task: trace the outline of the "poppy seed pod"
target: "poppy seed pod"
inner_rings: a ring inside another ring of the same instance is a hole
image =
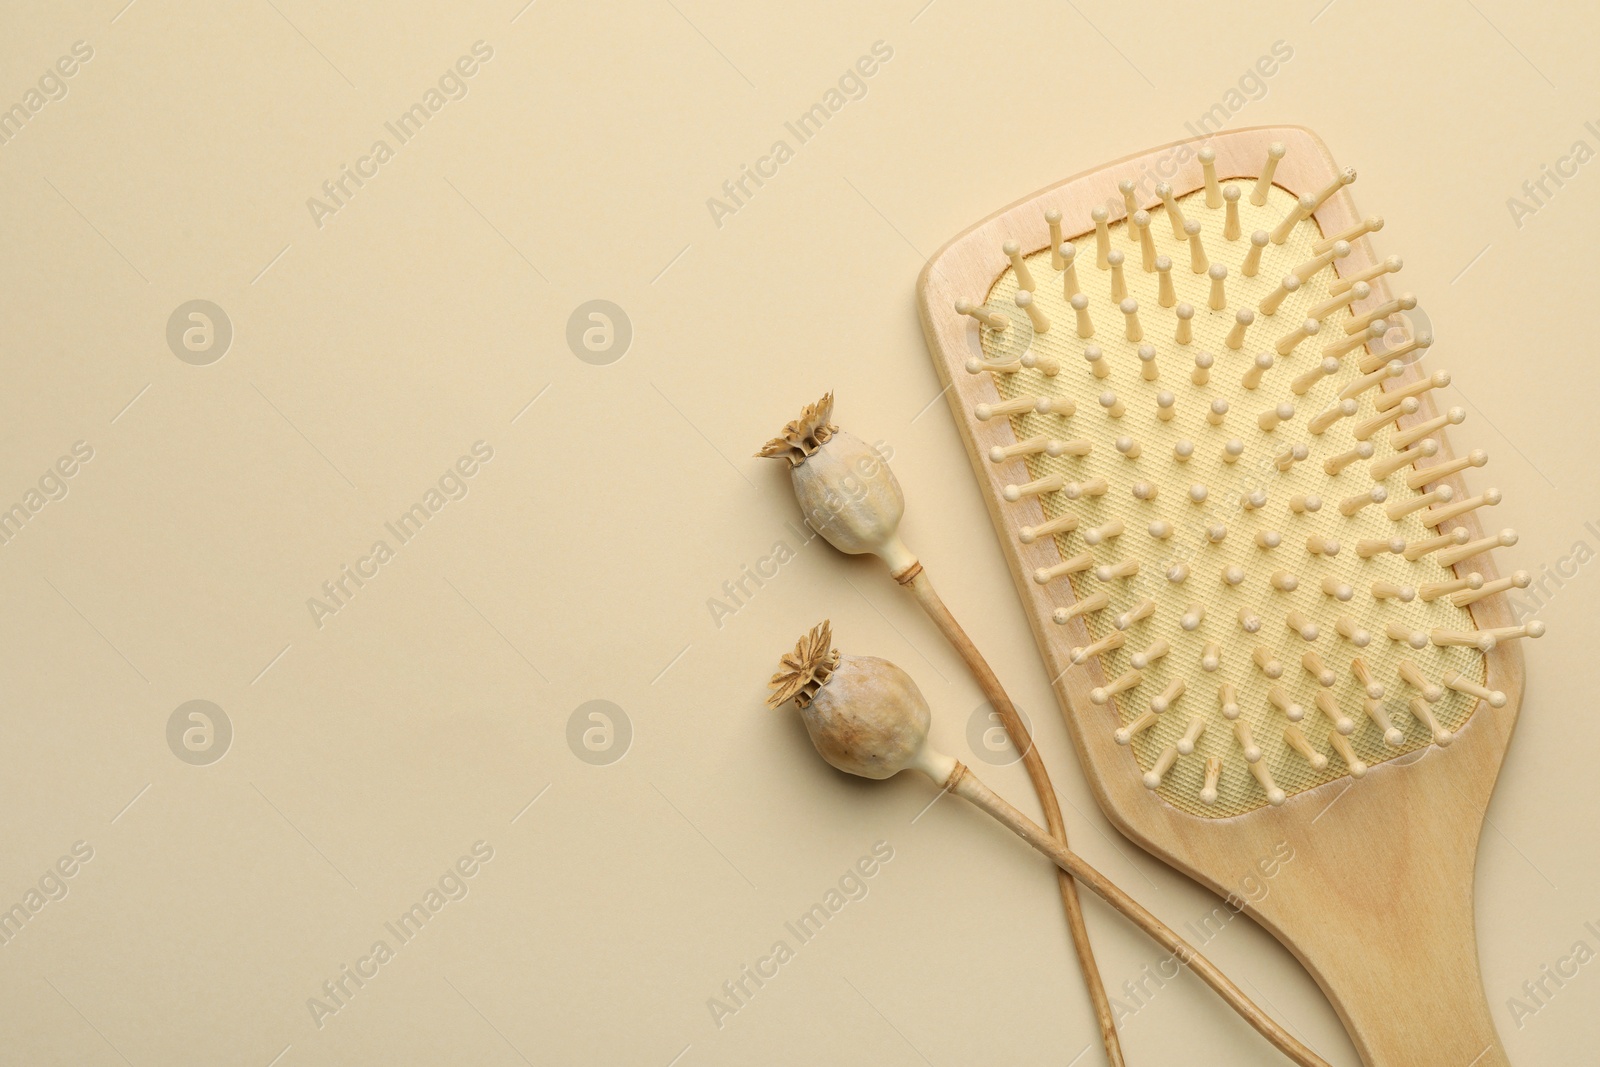
[[[915,566],[917,559],[899,538],[898,527],[904,511],[904,496],[883,455],[875,448],[830,423],[834,396],[830,392],[785,426],[782,435],[769,441],[758,453],[760,457],[785,459],[789,463],[792,486],[808,523],[834,547],[848,554],[872,553],[882,558],[897,578]]]
[[[1223,997],[1233,1009],[1302,1067],[1331,1067],[1272,1020],[1191,945],[1064,844],[1057,836],[1032,821],[986,786],[965,765],[935,750],[927,741],[931,715],[926,702],[910,676],[891,663],[874,657],[844,656],[831,646],[831,624],[825,620],[800,639],[793,651],[782,657],[780,670],[770,679],[768,706],[775,708],[793,698],[817,752],[836,769],[871,779],[887,779],[905,768],[925,772],[942,790],[969,801],[1008,828],[1128,918]]]
[[[931,718],[929,708],[918,687],[908,674],[890,662],[875,657],[847,656],[831,647],[831,624],[825,620],[800,639],[793,652],[782,657],[780,671],[771,678],[768,706],[776,708],[792,698],[801,710],[803,721],[816,749],[828,763],[841,771],[872,779],[885,779],[907,768],[927,769],[926,742]]]
[[[905,503],[898,483],[887,465],[888,455],[843,432],[831,423],[833,396],[829,393],[784,427],[783,435],[766,443],[758,455],[787,460],[794,490],[810,526],[842,552],[876,554],[966,662],[1018,751],[1041,804],[1052,839],[1064,846],[1067,839],[1053,785],[1026,728],[999,681],[935,590],[926,570],[897,534]],[[812,718],[807,708],[807,725],[817,749],[837,768],[873,777],[888,776],[901,766],[914,766],[945,788],[959,772],[959,763],[924,743],[914,753],[909,742],[882,746],[886,751],[858,752],[850,746],[861,739],[844,718]],[[899,739],[926,733],[924,701],[908,678],[890,663],[850,660],[851,676],[879,702],[862,701],[860,718],[878,730],[870,738],[882,741],[885,715],[896,712],[915,725],[919,708],[924,723],[909,732],[895,728],[886,732]],[[1117,1044],[1114,1016],[1093,956],[1073,881],[1058,879],[1063,907],[1112,1065],[1124,1062]],[[803,710],[808,702],[824,681],[804,670],[804,643],[788,666],[793,676],[780,674],[774,683],[793,685]],[[875,677],[884,683],[878,687],[867,685]],[[823,670],[833,671],[838,664],[823,664]],[[834,680],[842,693],[846,684]]]

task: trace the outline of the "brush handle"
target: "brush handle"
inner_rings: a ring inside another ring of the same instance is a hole
[[[964,765],[957,763],[945,783],[945,788],[963,797],[1000,821],[1134,923],[1206,983],[1246,1021],[1300,1067],[1327,1067],[1331,1066],[1272,1020],[1214,965],[1124,891],[985,786]],[[1415,1062],[1420,1067],[1425,1061],[1395,1061],[1396,1065]],[[1428,1060],[1430,1067],[1448,1061]]]
[[[1331,785],[1307,798],[1306,810],[1315,816],[1298,829],[1272,828],[1297,850],[1246,912],[1273,932],[1305,965],[1335,1007],[1366,1067],[1509,1067],[1481,982],[1474,928],[1473,887],[1478,834],[1493,775],[1487,766],[1502,748],[1493,708],[1481,707],[1448,751],[1436,749],[1408,766],[1379,765],[1354,787]],[[1385,819],[1398,805],[1409,814],[1404,820]]]
[[[1397,898],[1376,927],[1369,917],[1358,931],[1346,927],[1343,951],[1361,956],[1363,967],[1345,970],[1334,980],[1324,968],[1321,984],[1351,1036],[1366,1067],[1432,1067],[1449,1063],[1463,1067],[1510,1067],[1508,1057],[1496,1033],[1480,976],[1474,933],[1471,893]],[[1407,952],[1362,953],[1361,945],[1407,945]]]

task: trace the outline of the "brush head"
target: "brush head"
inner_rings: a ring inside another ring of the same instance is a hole
[[[1077,401],[1073,417],[1041,414],[1042,404],[1010,416],[1015,439],[1076,437],[1090,446],[1070,455],[1030,452],[1013,484],[1057,478],[1062,486],[1104,485],[1096,496],[1049,490],[1013,505],[1080,521],[1052,535],[1062,560],[1088,553],[1092,564],[1050,578],[1067,602],[1104,595],[1103,610],[1057,613],[1077,670],[1086,671],[1101,725],[1133,753],[1141,780],[1162,800],[1202,818],[1239,815],[1453,737],[1475,711],[1495,635],[1476,640],[1473,614],[1446,595],[1417,595],[1461,580],[1433,554],[1406,551],[1448,534],[1461,522],[1452,488],[1418,481],[1418,462],[1444,462],[1436,436],[1406,441],[1404,429],[1434,419],[1437,432],[1465,417],[1457,408],[1435,417],[1427,390],[1450,385],[1443,371],[1409,379],[1385,366],[1385,325],[1371,313],[1416,308],[1411,293],[1391,301],[1377,278],[1401,267],[1397,256],[1381,263],[1341,240],[1325,248],[1311,200],[1274,185],[1262,195],[1208,208],[1204,191],[1141,197],[1148,226],[1090,215],[1126,259],[1116,272],[1079,263],[1070,304],[1047,246],[1022,256],[1038,285],[1031,300],[1043,318],[1080,326],[1033,334],[1032,351],[1064,368],[1052,378],[1027,369],[992,376],[1000,400],[1043,397]],[[1011,305],[1019,289],[1015,270],[1008,266],[981,295],[991,308]],[[1005,339],[973,331],[988,360],[1005,358]],[[1224,211],[1239,212],[1241,239],[1224,238]],[[1154,240],[1159,255],[1143,270],[1140,242]],[[1192,713],[1213,721],[1196,738],[1188,736]],[[1411,340],[1401,372],[1427,349]],[[1483,465],[1476,451],[1446,473]],[[1185,222],[1170,226],[1155,218],[1175,209]],[[1500,494],[1490,489],[1474,506],[1493,506]],[[1418,380],[1398,403],[1383,397]],[[1080,335],[1085,318],[1094,326],[1092,343]],[[1213,758],[1223,762],[1215,782],[1207,772]],[[1181,741],[1177,760],[1157,760]],[[1427,717],[1411,708],[1410,698],[1421,697]],[[1088,220],[1068,212],[1067,229]]]

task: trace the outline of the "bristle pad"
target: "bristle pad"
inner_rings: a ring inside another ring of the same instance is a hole
[[[1323,348],[1344,336],[1352,311],[1342,307],[1263,372],[1248,375],[1259,355],[1306,322],[1307,310],[1327,300],[1336,267],[1321,269],[1265,316],[1259,306],[1294,268],[1311,260],[1321,233],[1312,219],[1299,222],[1281,245],[1268,244],[1253,278],[1239,270],[1255,230],[1273,229],[1296,204],[1296,197],[1275,186],[1261,208],[1240,199],[1242,238],[1224,240],[1224,209],[1207,209],[1202,188],[1179,199],[1185,218],[1199,222],[1208,262],[1228,267],[1226,308],[1208,307],[1213,279],[1191,269],[1191,243],[1176,238],[1157,201],[1148,234],[1171,263],[1177,304],[1193,307],[1190,344],[1176,343],[1177,309],[1160,305],[1157,272],[1141,270],[1137,235],[1121,220],[1110,225],[1112,248],[1124,250],[1128,297],[1137,301],[1143,337],[1126,340],[1125,312],[1111,296],[1111,272],[1095,267],[1093,230],[1072,239],[1079,250],[1076,274],[1095,331],[1083,340],[1047,248],[1025,258],[1036,280],[1035,307],[1050,327],[1042,335],[1015,305],[1016,275],[1008,268],[988,294],[988,308],[1008,310],[1009,330],[981,330],[985,359],[1013,360],[1027,351],[1059,360],[1060,372],[1049,379],[1033,369],[993,377],[1001,397],[1066,397],[1078,402],[1072,418],[1030,412],[1012,418],[1016,437],[1085,438],[1094,444],[1089,456],[1035,454],[1026,458],[1028,480],[1058,474],[1069,483],[1104,477],[1111,489],[1099,497],[1051,491],[1038,498],[1047,519],[1069,512],[1080,517],[1079,531],[1056,535],[1062,558],[1090,550],[1099,566],[1142,561],[1134,578],[1101,580],[1093,569],[1069,577],[1077,600],[1105,590],[1109,607],[1081,617],[1091,642],[1113,632],[1116,618],[1147,597],[1157,604],[1151,617],[1132,624],[1123,647],[1103,655],[1098,668],[1108,680],[1129,670],[1131,656],[1162,638],[1172,652],[1146,668],[1141,685],[1115,697],[1110,708],[1093,708],[1107,731],[1135,721],[1173,681],[1184,680],[1188,692],[1131,743],[1141,771],[1149,772],[1165,749],[1181,740],[1196,712],[1213,724],[1160,780],[1157,795],[1195,816],[1226,817],[1263,807],[1268,799],[1218,709],[1217,687],[1230,682],[1272,779],[1289,796],[1350,773],[1326,734],[1334,726],[1314,705],[1320,681],[1300,666],[1305,650],[1315,650],[1338,678],[1330,693],[1357,727],[1347,741],[1360,760],[1372,767],[1432,743],[1430,732],[1406,707],[1415,692],[1397,674],[1404,659],[1434,681],[1452,670],[1473,681],[1485,678],[1484,656],[1471,646],[1413,648],[1388,636],[1391,623],[1413,632],[1474,629],[1471,614],[1448,601],[1373,597],[1374,581],[1410,588],[1455,577],[1429,556],[1413,563],[1389,552],[1362,559],[1354,549],[1361,539],[1420,541],[1435,535],[1417,511],[1392,521],[1380,505],[1342,516],[1337,503],[1373,487],[1369,460],[1358,460],[1330,478],[1322,461],[1356,446],[1353,433],[1376,414],[1374,389],[1360,395],[1358,411],[1314,436],[1307,423],[1339,403],[1339,391],[1360,375],[1361,348],[1299,396],[1290,383],[1324,358]],[[1405,741],[1392,747],[1363,708],[1364,693],[1349,665],[1359,654],[1387,689],[1384,704]],[[1329,762],[1321,771],[1285,740],[1286,714],[1267,694],[1276,685],[1306,712],[1301,731]],[[1444,730],[1457,731],[1473,711],[1477,698],[1449,690],[1431,709]],[[1413,499],[1409,463],[1379,482],[1391,501]],[[1127,532],[1115,540],[1087,546],[1080,531],[1121,519]],[[1224,761],[1214,803],[1201,801],[1209,757]],[[1335,629],[1342,615],[1372,635],[1360,649]],[[1257,647],[1284,666],[1281,679],[1269,679],[1251,655]],[[1255,313],[1241,349],[1228,347],[1242,308]],[[1191,384],[1197,353],[1215,357],[1206,386]],[[1393,455],[1387,426],[1368,437],[1377,460]],[[1076,618],[1054,637],[1062,648],[1083,643]],[[1095,378],[1083,350],[1097,345],[1110,376]],[[1224,649],[1218,670],[1202,670],[1202,654],[1211,641]],[[1312,642],[1285,621],[1296,611],[1318,629]],[[1197,602],[1206,606],[1203,624],[1188,631],[1180,623]],[[1347,602],[1323,592],[1328,577],[1355,590]],[[1222,458],[1231,438],[1245,442],[1244,454],[1231,465]],[[1337,554],[1307,551],[1312,536],[1341,545]],[[1175,393],[1170,419],[1158,418],[1157,395]],[[1290,508],[1292,497],[1319,496],[1319,509]],[[1206,418],[1218,398],[1229,406],[1219,426]],[[1193,443],[1192,457],[1180,464],[1173,456],[1180,440]],[[1284,402],[1293,402],[1294,414],[1265,431]],[[1169,570],[1181,562],[1189,574],[1181,584],[1168,581]],[[1169,523],[1171,535],[1160,539],[1147,532],[1153,522]],[[1260,632],[1245,633],[1240,615],[1260,618]],[[1258,533],[1279,533],[1278,547],[1264,548]],[[1232,586],[1220,576],[1229,567],[1246,577]],[[1150,357],[1140,346],[1153,347],[1157,380],[1148,380]],[[1307,446],[1307,459],[1290,462],[1296,444]],[[1114,391],[1122,417],[1100,397]],[[1207,537],[1220,523],[1228,531],[1220,542]]]

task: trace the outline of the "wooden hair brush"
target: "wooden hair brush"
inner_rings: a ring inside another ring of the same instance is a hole
[[[1263,127],[1165,147],[1075,177],[1006,208],[957,237],[931,259],[918,284],[924,331],[1092,790],[1111,821],[1147,850],[1224,895],[1285,841],[1297,854],[1248,912],[1297,955],[1331,1000],[1368,1067],[1506,1064],[1480,982],[1473,924],[1473,869],[1482,819],[1519,710],[1523,676],[1519,638],[1540,636],[1542,624],[1516,625],[1502,591],[1527,583],[1523,573],[1499,578],[1490,549],[1515,543],[1512,530],[1485,534],[1479,518],[1501,493],[1469,486],[1462,476],[1487,461],[1480,451],[1456,456],[1446,433],[1465,413],[1433,403],[1450,376],[1420,366],[1432,340],[1416,324],[1414,296],[1390,292],[1399,258],[1378,258],[1369,239],[1383,220],[1358,214],[1342,171],[1310,131]]]

